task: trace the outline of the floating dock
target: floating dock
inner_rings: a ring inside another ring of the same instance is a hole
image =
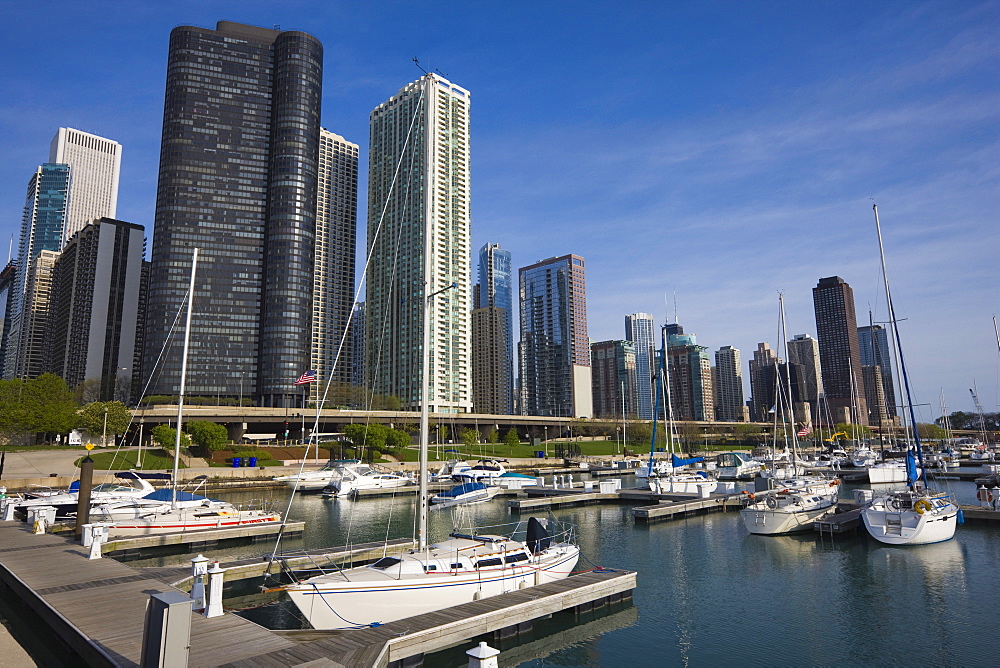
[[[189,551],[197,551],[216,546],[222,541],[240,539],[249,539],[253,541],[272,538],[281,531],[281,522],[272,522],[263,524],[249,525],[241,527],[211,529],[173,533],[153,534],[143,536],[121,537],[112,537],[102,544],[102,554],[116,558],[133,558],[160,548],[182,546]],[[288,536],[302,535],[305,522],[286,522],[283,535]]]

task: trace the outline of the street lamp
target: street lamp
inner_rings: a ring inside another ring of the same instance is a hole
[[[103,435],[102,436],[102,447],[107,448],[106,437],[107,431],[108,407],[106,403],[104,406]]]

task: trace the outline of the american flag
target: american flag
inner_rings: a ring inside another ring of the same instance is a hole
[[[303,373],[294,383],[294,385],[301,385],[316,382],[316,370],[310,370]]]
[[[804,437],[809,433],[810,429],[808,427],[804,427],[798,431],[797,434],[798,437]]]

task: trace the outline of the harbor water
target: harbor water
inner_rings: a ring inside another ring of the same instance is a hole
[[[930,546],[889,547],[864,534],[819,538],[812,533],[783,536],[754,536],[745,531],[739,512],[713,513],[648,525],[632,521],[629,504],[605,504],[553,510],[553,517],[577,524],[583,557],[578,569],[598,566],[635,570],[639,578],[632,603],[603,609],[577,617],[567,612],[536,623],[530,634],[492,644],[502,650],[499,661],[506,666],[676,666],[739,665],[982,666],[996,665],[995,639],[1000,631],[995,579],[1000,556],[1000,524],[967,524],[959,527],[954,540]],[[283,549],[327,546],[411,536],[414,522],[414,496],[327,500],[315,495],[296,497],[289,518],[307,522],[303,537],[284,540]],[[443,538],[454,527],[496,525],[516,521],[500,498],[461,511],[431,511],[431,540]],[[298,628],[301,623],[294,608],[281,600],[240,613],[268,627]],[[468,646],[426,657],[428,666],[466,666]],[[223,559],[270,552],[270,545],[259,543],[249,546],[207,551],[206,556]],[[960,503],[975,503],[973,483],[947,482]],[[260,492],[224,494],[229,501],[246,501]],[[287,494],[275,490],[274,502],[287,503]],[[145,562],[177,563],[177,557]],[[635,485],[633,478],[624,477],[625,486]]]

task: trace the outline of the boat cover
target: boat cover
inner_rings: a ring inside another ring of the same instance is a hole
[[[704,457],[683,458],[679,458],[676,454],[672,454],[672,464],[675,468],[680,467],[687,465],[704,461]]]
[[[476,491],[488,489],[486,484],[471,482],[458,485],[449,490],[443,492],[439,494],[440,497],[449,498],[455,498],[464,494]]]
[[[150,493],[141,498],[156,501],[169,502],[173,502],[173,491],[168,488],[163,488]],[[208,500],[206,497],[178,490],[176,496],[177,501],[197,501]]]

